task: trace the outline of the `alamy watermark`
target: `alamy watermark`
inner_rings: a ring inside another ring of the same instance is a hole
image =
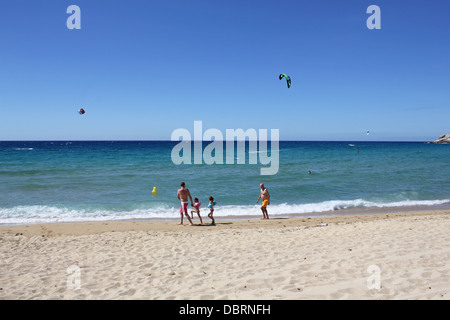
[[[80,289],[81,287],[81,268],[76,265],[72,265],[68,267],[67,266],[66,271],[67,276],[66,283],[67,289],[74,290]]]
[[[177,165],[182,164],[224,164],[224,152],[223,154],[224,141],[226,147],[225,164],[246,164],[247,154],[249,159],[248,164],[260,164],[266,167],[260,169],[260,175],[274,175],[278,173],[279,167],[279,129],[270,129],[270,140],[268,138],[268,129],[262,129],[257,130],[251,128],[244,131],[243,129],[226,129],[225,136],[220,130],[212,128],[203,132],[203,125],[202,121],[194,121],[194,131],[192,136],[188,129],[180,128],[173,131],[171,137],[171,141],[181,141],[172,148],[171,156],[172,162]],[[204,149],[203,143],[211,141]],[[270,142],[270,156],[268,152],[268,144]],[[194,150],[192,163],[192,142]],[[246,141],[248,141],[249,148],[246,150]],[[235,141],[237,145],[235,158]]]
[[[81,29],[81,10],[79,6],[75,5],[71,5],[67,7],[66,13],[71,14],[67,19],[66,21],[66,25],[69,30],[77,29]]]
[[[367,269],[367,273],[371,274],[370,275],[367,279],[367,288],[370,290],[380,290],[381,288],[381,271],[378,265],[369,265]]]
[[[366,24],[367,28],[371,30],[376,29],[381,29],[381,10],[379,6],[375,5],[371,5],[367,8],[366,12],[367,14],[371,14],[371,16],[366,20]]]
[[[81,29],[81,8],[77,5],[71,5],[66,8],[66,13],[71,15],[66,19],[66,25],[69,30],[77,29]],[[377,5],[371,5],[367,7],[366,12],[367,14],[371,14],[366,21],[367,28],[371,30],[376,29],[381,29],[381,8]]]

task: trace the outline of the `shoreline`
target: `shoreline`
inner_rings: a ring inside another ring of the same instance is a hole
[[[420,212],[443,211],[450,210],[450,201],[442,204],[424,205],[404,205],[400,206],[372,207],[354,207],[323,211],[316,211],[296,213],[269,213],[269,217],[274,218],[314,218],[340,216],[357,215],[385,214],[409,212]],[[15,222],[11,223],[5,222],[0,223],[0,227],[34,225],[44,225],[58,223],[80,223],[103,222],[107,223],[112,222],[172,222],[181,220],[179,214],[175,208],[171,217],[138,217],[134,218],[130,217],[126,218],[116,217],[106,218],[105,220],[93,219],[88,218],[84,220],[72,220],[50,221],[22,222]],[[253,209],[251,214],[245,214],[241,213],[234,215],[215,215],[215,218],[224,221],[232,221],[258,219],[262,216],[259,207]],[[202,218],[207,218],[207,211],[203,211]],[[194,220],[199,218],[195,215]]]
[[[98,234],[109,232],[156,232],[160,231],[167,232],[190,232],[232,229],[294,227],[308,227],[323,224],[332,224],[351,223],[365,221],[376,221],[391,218],[398,218],[439,215],[450,215],[450,209],[440,209],[420,210],[416,207],[410,208],[404,207],[397,210],[381,210],[373,209],[361,211],[355,208],[347,209],[339,214],[329,214],[333,211],[314,216],[310,214],[293,214],[275,215],[266,220],[262,220],[259,215],[232,217],[216,217],[216,226],[210,225],[210,220],[207,216],[203,217],[203,225],[199,225],[198,216],[193,219],[194,225],[190,226],[186,218],[184,220],[184,225],[178,225],[180,218],[155,219],[118,220],[59,222],[11,225],[0,225],[0,236],[7,235],[21,235],[29,237],[36,236],[50,237],[55,236],[74,236]]]

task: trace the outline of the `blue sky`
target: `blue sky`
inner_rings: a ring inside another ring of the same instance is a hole
[[[450,3],[446,1],[381,1],[377,0],[281,1],[246,0],[234,1],[121,1],[48,0],[38,1],[0,0],[0,140],[170,140],[171,134],[176,128],[185,128],[193,132],[194,120],[203,120],[203,129],[280,129],[280,140],[391,140],[428,141],[450,131]],[[74,4],[81,8],[81,30],[70,30],[66,27],[67,7]],[[370,30],[366,27],[367,7],[374,4],[381,8],[381,30]],[[285,81],[277,79],[280,73],[290,74],[293,85],[288,90]],[[76,111],[83,106],[87,113],[81,117]]]

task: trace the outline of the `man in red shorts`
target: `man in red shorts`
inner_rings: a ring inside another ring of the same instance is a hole
[[[181,204],[180,212],[181,218],[180,225],[183,225],[183,211],[190,223],[190,225],[193,225],[192,221],[188,213],[187,206],[188,208],[189,201],[188,203],[188,198],[190,199],[191,205],[192,206],[193,206],[193,202],[189,189],[185,188],[185,182],[181,182],[181,187],[177,192],[177,198],[180,200]]]

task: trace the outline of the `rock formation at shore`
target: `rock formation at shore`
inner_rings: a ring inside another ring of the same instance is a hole
[[[448,144],[450,144],[450,132],[449,134],[445,134],[441,136],[436,140],[430,143]]]

